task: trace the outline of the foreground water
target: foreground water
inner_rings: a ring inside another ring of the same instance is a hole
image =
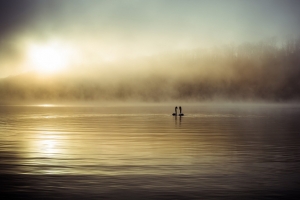
[[[172,117],[173,106],[154,105],[150,106],[113,106],[91,107],[41,106],[0,106],[0,166],[1,194],[7,197],[36,198],[80,198],[141,199],[263,199],[299,198],[300,182],[300,105],[267,105],[229,104],[221,105],[200,104],[183,106],[185,117]]]

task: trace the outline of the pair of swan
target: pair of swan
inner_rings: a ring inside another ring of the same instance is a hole
[[[184,116],[183,112],[182,114],[182,109],[180,105],[179,108],[180,114],[179,112],[178,116]],[[177,116],[177,105],[175,108],[175,113],[172,114],[173,116]]]

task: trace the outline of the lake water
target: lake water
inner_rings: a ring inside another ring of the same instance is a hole
[[[300,191],[300,105],[267,104],[203,104],[183,106],[184,117],[173,117],[174,105],[158,105],[77,107],[73,106],[0,106],[0,168],[1,194],[9,198],[17,197],[21,198],[78,199],[86,198],[91,199],[283,199],[299,199]]]

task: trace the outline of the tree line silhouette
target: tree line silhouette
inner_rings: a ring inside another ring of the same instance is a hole
[[[273,40],[257,43],[247,43],[240,45],[229,45],[207,49],[196,49],[187,51],[177,51],[126,61],[99,67],[95,66],[91,72],[80,76],[59,75],[44,79],[33,73],[29,73],[0,80],[0,94],[2,101],[21,100],[99,100],[116,100],[161,101],[184,100],[198,101],[209,100],[252,100],[281,101],[300,100],[300,39],[295,39],[282,44]]]

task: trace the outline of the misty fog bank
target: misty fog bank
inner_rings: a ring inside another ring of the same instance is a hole
[[[75,66],[73,72],[66,74],[43,76],[32,72],[0,80],[0,94],[2,102],[26,100],[81,101],[135,101],[158,102],[179,100],[184,101],[206,101],[215,100],[238,101],[295,101],[300,100],[300,40],[293,40],[279,47],[276,42],[271,41],[253,44],[249,43],[237,46],[231,45],[209,49],[199,49],[169,53],[137,59],[104,64],[100,66],[84,66],[85,71],[77,71]]]

